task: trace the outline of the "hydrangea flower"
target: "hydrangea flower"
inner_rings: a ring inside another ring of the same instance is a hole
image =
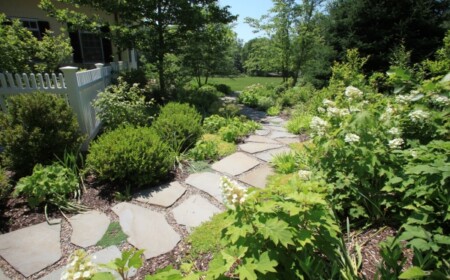
[[[327,114],[329,117],[340,116],[340,110],[338,108],[332,107],[328,107],[327,110]]]
[[[61,279],[69,279],[67,280],[78,279],[83,280],[90,279],[96,273],[97,269],[96,265],[91,262],[91,258],[84,250],[80,249],[75,251],[69,256],[68,263],[65,270],[62,274]]]
[[[339,113],[341,117],[345,116],[350,114],[350,111],[348,109],[344,108],[345,109],[340,109],[340,112]]]
[[[322,107],[318,107],[317,110],[319,113],[324,113],[327,111]]]
[[[241,205],[244,203],[248,196],[247,191],[247,189],[239,184],[235,181],[223,176],[220,181],[220,186],[222,190],[224,197],[224,203],[227,207],[231,208],[235,208],[237,205]]]
[[[440,95],[438,95],[434,98],[434,102],[439,105],[446,106],[450,105],[450,99],[448,97]]]
[[[312,128],[312,132],[311,135],[313,136],[315,135],[320,136],[324,136],[329,125],[328,122],[327,122],[319,117],[315,116],[316,117],[313,117],[311,122],[310,125],[311,130]]]
[[[388,144],[391,149],[397,149],[401,148],[404,143],[404,140],[401,138],[396,138],[392,140],[390,140]]]
[[[400,129],[396,127],[393,127],[387,131],[389,135],[390,134],[396,136],[397,136],[401,134],[401,130]]]
[[[327,99],[324,99],[322,102],[322,103],[324,106],[325,107],[331,107],[329,106],[334,107],[336,106],[335,102],[332,101]]]
[[[421,122],[429,117],[430,113],[425,111],[418,109],[408,114],[409,118],[414,122]]]
[[[311,178],[312,172],[307,170],[299,170],[298,173],[299,177],[303,180],[309,180]]]
[[[351,143],[355,143],[360,141],[360,137],[358,135],[351,133],[349,133],[345,135],[344,141],[351,144]]]
[[[348,86],[345,90],[345,96],[350,100],[358,99],[362,97],[363,96],[363,92],[357,88],[352,86]]]

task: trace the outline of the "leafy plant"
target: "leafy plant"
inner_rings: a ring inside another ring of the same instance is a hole
[[[235,143],[230,143],[222,140],[220,136],[212,134],[206,134],[202,136],[202,137],[188,153],[187,152],[188,157],[196,161],[207,160],[216,160],[231,154],[237,150]]]
[[[274,90],[260,84],[256,84],[246,88],[238,97],[238,101],[243,104],[248,106],[260,109],[264,111],[271,107],[275,105],[276,95]]]
[[[8,198],[11,193],[12,189],[11,184],[10,186],[9,178],[4,169],[0,167],[0,205]]]
[[[121,244],[127,239],[127,235],[123,232],[119,222],[113,222],[111,223],[110,223],[107,230],[103,236],[97,243],[96,245],[101,247],[104,248],[114,245],[119,245]]]
[[[175,152],[180,153],[185,151],[189,148],[193,146],[201,135],[202,131],[201,123],[202,117],[195,109],[187,104],[183,104],[171,102],[162,107],[159,115],[152,126],[158,135],[161,137],[162,141],[166,142]]]
[[[119,128],[101,135],[98,139],[92,142],[89,153],[86,160],[86,169],[92,172],[101,180],[121,182],[125,185],[130,184],[133,188],[157,183],[167,176],[174,163],[174,154],[170,147],[162,141],[153,129],[145,127],[138,127],[136,128],[127,126]]]
[[[304,133],[309,131],[310,124],[312,119],[311,115],[307,113],[305,113],[297,115],[289,120],[286,126],[286,127],[290,133],[299,134]]]
[[[188,103],[195,107],[198,112],[205,116],[218,113],[219,110],[222,104],[221,98],[225,95],[217,90],[214,86],[208,85],[204,85],[200,87],[194,86],[185,88],[182,92],[181,90],[177,99],[180,103]]]
[[[0,115],[0,146],[5,147],[2,156],[7,167],[16,172],[19,177],[30,174],[33,168],[37,163],[48,164],[55,160],[55,156],[61,158],[65,151],[72,152],[78,150],[82,142],[83,138],[80,133],[77,120],[73,112],[64,99],[53,94],[39,92],[13,96],[7,99],[8,113]]]
[[[223,140],[231,143],[236,142],[240,138],[254,131],[260,127],[260,125],[253,121],[249,121],[239,117],[227,118],[216,115],[212,115],[204,120],[203,127],[206,132],[213,133],[217,133],[221,136]]]
[[[26,197],[31,208],[35,208],[41,204],[45,204],[45,212],[48,204],[54,205],[63,210],[75,212],[87,209],[80,205],[71,203],[69,199],[70,196],[79,197],[80,193],[79,180],[77,175],[70,169],[61,165],[60,163],[56,163],[44,167],[39,164],[36,165],[31,176],[24,177],[19,180],[15,188],[14,193],[15,196],[22,195]]]
[[[137,269],[141,267],[143,263],[142,259],[142,255],[144,250],[129,249],[122,252],[121,257],[114,260],[107,264],[102,265],[102,267],[108,268],[113,270],[117,272],[123,280],[129,279],[128,272],[133,268]],[[110,272],[98,272],[93,278],[93,280],[108,279],[115,279]],[[104,278],[108,276],[110,278]]]
[[[131,85],[124,81],[123,77],[119,77],[118,84],[109,86],[102,92],[98,96],[92,105],[96,108],[98,117],[100,118],[107,129],[111,130],[123,125],[144,126],[149,126],[154,116],[155,110],[153,104],[153,100],[147,101],[143,90],[136,84]]]

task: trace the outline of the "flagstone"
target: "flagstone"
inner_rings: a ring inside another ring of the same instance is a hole
[[[298,135],[292,134],[288,132],[278,131],[272,131],[272,133],[268,136],[273,139],[282,138],[298,138]]]
[[[107,215],[98,211],[89,211],[89,212],[81,214],[76,215],[70,218],[69,221],[72,227],[72,231],[71,242],[77,246],[85,248],[94,245],[102,238],[106,231],[110,223],[110,220]]]
[[[51,221],[52,225],[50,225],[46,222],[35,225],[4,234],[0,236],[0,254],[9,264],[26,277],[38,272],[58,261],[61,257],[61,242],[60,244],[61,219]]]
[[[239,177],[239,180],[249,185],[260,188],[265,188],[267,183],[267,179],[269,176],[274,174],[274,169],[267,165],[268,164],[264,164],[246,173]]]
[[[179,182],[175,181],[168,184],[162,185],[156,188],[151,188],[138,193],[134,196],[137,201],[154,205],[165,207],[169,207],[175,203],[186,191],[186,188],[182,186]]]
[[[221,210],[212,204],[206,199],[199,195],[193,195],[179,205],[173,209],[173,213],[174,217],[178,224],[185,225],[189,231],[193,228],[208,220],[215,214],[221,212]]]
[[[203,172],[197,173],[192,174],[187,178],[185,182],[190,185],[207,193],[213,197],[218,201],[221,202],[223,201],[222,192],[220,185],[221,176],[218,174],[210,172]]]
[[[121,226],[124,233],[128,235],[128,242],[139,249],[145,249],[144,254],[147,259],[161,255],[170,251],[175,247],[180,240],[180,236],[167,222],[163,214],[157,212],[140,206],[125,202],[123,202],[113,207],[112,209],[119,217]]]
[[[215,170],[224,173],[235,176],[240,174],[253,168],[259,164],[259,161],[252,157],[246,154],[241,152],[237,152],[213,164],[212,167]]]
[[[280,144],[279,142],[275,140],[268,137],[266,137],[258,135],[250,135],[246,140],[245,138],[245,142],[250,142],[263,143],[276,144]]]
[[[263,152],[254,155],[258,158],[267,162],[270,162],[273,158],[275,156],[284,153],[288,153],[292,150],[290,148],[284,147],[282,148],[276,149]]]
[[[287,145],[295,143],[299,143],[301,142],[300,138],[296,137],[298,138],[277,138],[277,142],[278,141],[282,143]]]
[[[269,150],[279,148],[283,146],[280,144],[259,143],[245,143],[245,144],[238,145],[240,149],[248,153],[256,153]]]
[[[256,130],[255,133],[256,135],[263,136],[268,136],[266,135],[270,134],[271,131],[268,129],[259,129],[261,130]]]

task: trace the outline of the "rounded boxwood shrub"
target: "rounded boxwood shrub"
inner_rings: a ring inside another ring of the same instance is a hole
[[[161,108],[160,114],[154,122],[152,126],[164,142],[168,143],[175,152],[182,152],[193,146],[202,134],[202,130],[201,123],[202,117],[195,109],[187,104],[172,102]]]
[[[79,130],[79,126],[75,115],[72,110],[63,98],[54,94],[39,92],[14,96],[7,99],[8,113],[0,115],[0,144],[4,149],[2,155],[5,165],[10,169],[16,172],[17,176],[29,175],[37,163],[45,164],[49,164],[56,159],[56,157],[62,158],[65,151],[70,152],[77,150],[82,142],[83,138]]]
[[[137,127],[125,126],[106,133],[102,135],[92,143],[86,161],[87,170],[95,174],[98,179],[105,181],[112,181],[131,184],[131,187],[139,187],[152,184],[157,183],[166,177],[173,166],[174,162],[174,154],[170,147],[162,141],[153,129],[146,127]]]

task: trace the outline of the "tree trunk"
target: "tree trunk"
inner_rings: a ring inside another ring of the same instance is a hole
[[[158,71],[160,88],[163,100],[166,95],[167,95],[166,90],[166,84],[164,70],[164,64],[165,46],[164,31],[164,27],[162,21],[162,17],[164,16],[162,13],[162,5],[161,1],[158,1],[157,8],[158,17],[156,25],[156,27],[158,35],[158,47],[157,56],[158,60],[157,67]]]

